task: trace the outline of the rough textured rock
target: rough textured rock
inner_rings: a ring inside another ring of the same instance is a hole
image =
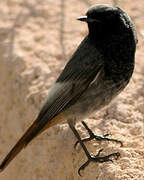
[[[88,7],[96,2],[93,0],[89,1],[84,0],[54,1],[47,0],[43,1],[37,0],[29,1],[9,0],[1,2],[0,11],[0,104],[0,161],[30,125],[35,118],[48,92],[49,88],[55,80],[63,66],[72,53],[85,35],[87,30],[85,25],[75,20],[75,18],[85,13]],[[86,121],[93,131],[99,134],[110,132],[113,137],[120,139],[124,144],[123,148],[114,143],[92,141],[86,144],[88,148],[94,155],[100,148],[104,148],[102,155],[117,151],[121,153],[121,158],[113,163],[109,162],[104,164],[95,164],[91,163],[83,172],[83,178],[79,177],[77,173],[78,168],[86,161],[85,155],[79,145],[76,151],[73,147],[76,140],[71,131],[65,123],[61,124],[49,129],[36,139],[22,151],[12,163],[0,175],[0,180],[13,180],[17,179],[23,180],[27,179],[32,180],[106,180],[144,180],[144,77],[144,63],[143,59],[144,55],[142,37],[144,35],[143,8],[144,4],[143,0],[132,1],[128,0],[122,0],[117,4],[126,10],[134,19],[139,31],[139,43],[136,56],[136,68],[132,80],[126,89],[121,93],[112,106],[105,110],[101,110]],[[79,122],[76,126],[83,138],[88,134]],[[102,1],[108,3],[112,3],[112,1]],[[97,3],[102,2],[98,0]]]

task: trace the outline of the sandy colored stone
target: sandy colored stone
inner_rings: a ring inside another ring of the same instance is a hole
[[[87,32],[86,25],[75,20],[79,16],[84,15],[90,5],[103,2],[100,0],[95,1],[93,0],[70,0],[66,1],[62,0],[58,0],[54,1],[50,0],[41,1],[41,0],[9,0],[5,1],[1,1],[0,12],[0,108],[0,162],[16,142],[35,119],[47,95],[49,89],[58,76],[64,65],[70,57]],[[119,160],[102,164],[96,164],[92,163],[82,172],[83,178],[79,177],[77,171],[80,166],[86,161],[85,154],[79,145],[76,150],[73,147],[76,139],[66,123],[60,124],[46,131],[26,147],[0,175],[0,180],[91,180],[144,180],[144,61],[143,38],[144,27],[143,14],[144,0],[133,1],[129,0],[113,1],[107,0],[102,3],[118,3],[118,6],[126,10],[135,22],[139,37],[139,42],[136,55],[136,65],[134,74],[127,88],[120,94],[112,105],[107,110],[101,110],[86,120],[90,128],[97,134],[111,133],[113,137],[121,140],[124,144],[123,148],[114,143],[92,141],[91,143],[87,143],[87,147],[92,154],[96,154],[100,148],[105,148],[101,155],[106,155],[113,152],[118,151],[122,154]],[[88,135],[81,123],[77,123],[77,128],[83,138]]]

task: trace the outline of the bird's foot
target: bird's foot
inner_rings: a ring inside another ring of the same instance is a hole
[[[86,128],[90,136],[85,138],[81,139],[82,142],[86,142],[91,140],[94,139],[98,140],[99,141],[104,141],[102,140],[107,141],[112,141],[118,143],[122,146],[123,146],[122,142],[119,140],[112,138],[108,138],[107,136],[111,135],[107,133],[108,134],[101,135],[97,135],[92,132],[92,131],[83,120],[82,122],[83,126]],[[76,147],[79,142],[80,141],[77,141],[74,146],[75,149]]]
[[[81,177],[80,171],[81,173],[81,170],[85,169],[85,167],[87,167],[90,162],[95,162],[102,163],[110,161],[113,162],[111,158],[114,157],[116,158],[114,159],[119,159],[117,158],[121,155],[120,154],[119,152],[115,152],[106,156],[100,156],[100,154],[103,150],[104,149],[100,149],[97,154],[98,155],[92,156],[91,156],[82,140],[81,139],[79,134],[75,128],[75,127],[71,121],[68,121],[69,126],[73,132],[74,134],[77,138],[85,153],[88,159],[88,161],[87,161],[79,168],[78,173]],[[83,124],[85,124],[84,121]]]
[[[95,162],[102,163],[110,161],[113,162],[113,160],[111,158],[113,157],[117,160],[120,155],[120,153],[119,152],[115,152],[110,154],[106,156],[100,156],[100,154],[103,150],[104,149],[100,149],[97,154],[98,155],[92,156],[91,155],[87,156],[88,158],[88,160],[79,168],[78,173],[81,177],[81,170],[82,170],[86,169],[84,168],[88,166],[90,162]]]

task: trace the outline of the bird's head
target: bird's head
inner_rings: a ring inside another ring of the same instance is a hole
[[[83,21],[88,23],[89,31],[90,34],[94,36],[98,36],[102,35],[103,36],[113,34],[118,34],[122,33],[127,29],[131,29],[132,24],[130,19],[128,15],[121,10],[120,8],[116,7],[106,4],[97,4],[99,5],[95,5],[89,8],[85,16],[79,17],[77,20]]]

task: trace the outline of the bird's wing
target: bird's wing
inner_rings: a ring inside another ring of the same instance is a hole
[[[104,58],[101,54],[89,41],[88,36],[80,45],[62,72],[54,85],[51,89],[49,93],[46,101],[37,119],[37,121],[43,121],[43,123],[47,123],[50,120],[69,105],[69,103],[80,96],[89,86],[97,76],[98,74],[101,70],[104,65]]]
[[[103,57],[93,45],[89,42],[89,38],[87,37],[80,45],[66,66],[54,85],[51,89],[48,95],[47,100],[41,110],[37,118],[34,122],[16,144],[8,154],[5,158],[0,165],[0,170],[2,171],[12,160],[30,141],[44,130],[49,127],[53,124],[56,124],[59,120],[58,121],[59,116],[61,113],[73,100],[74,103],[76,99],[78,99],[81,94],[86,90],[96,77],[98,73],[99,73],[104,62]]]

